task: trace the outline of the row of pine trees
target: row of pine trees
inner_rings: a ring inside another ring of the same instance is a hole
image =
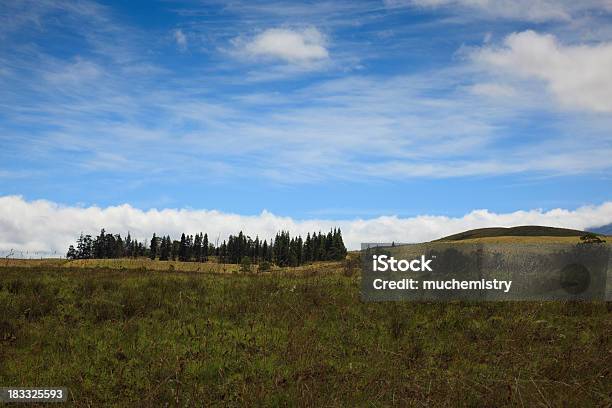
[[[257,237],[253,239],[241,232],[237,235],[231,235],[220,244],[215,245],[209,241],[208,235],[201,233],[193,235],[182,234],[180,240],[172,240],[169,235],[159,237],[155,233],[148,244],[132,239],[129,233],[124,240],[120,234],[109,234],[103,228],[97,237],[81,234],[75,245],[70,245],[66,258],[73,259],[140,257],[163,260],[177,260],[187,262],[207,262],[212,255],[221,263],[240,263],[247,259],[252,263],[268,262],[281,266],[297,266],[315,261],[338,260],[345,259],[347,252],[340,229],[335,228],[326,234],[318,233],[308,234],[304,240],[301,236],[293,237],[286,231],[278,232],[273,240],[261,240]]]

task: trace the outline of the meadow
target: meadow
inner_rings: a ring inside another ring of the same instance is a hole
[[[143,260],[92,261],[77,263],[37,261],[13,261],[0,264],[0,386],[66,386],[73,406],[451,406],[612,406],[612,319],[605,302],[462,302],[440,303],[416,302],[362,303],[359,294],[359,271],[338,261],[261,273],[241,273],[238,268],[210,264],[195,266]]]

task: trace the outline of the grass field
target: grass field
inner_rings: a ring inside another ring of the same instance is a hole
[[[605,303],[362,303],[359,298],[359,274],[343,273],[342,263],[315,264],[296,271],[286,269],[264,274],[225,273],[214,264],[194,269],[149,261],[118,261],[114,264],[101,261],[68,264],[64,261],[22,261],[0,266],[0,386],[67,386],[73,405],[168,406],[301,406],[611,406],[612,320]]]

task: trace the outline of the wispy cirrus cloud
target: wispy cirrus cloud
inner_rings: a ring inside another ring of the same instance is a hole
[[[284,93],[280,96],[243,93],[212,97],[201,93],[200,88],[150,91],[146,84],[126,91],[118,74],[109,72],[92,83],[78,84],[71,80],[57,94],[57,85],[45,87],[46,78],[32,84],[41,100],[28,106],[7,106],[4,114],[23,123],[35,123],[44,117],[49,128],[37,131],[37,138],[22,146],[30,158],[60,163],[77,171],[101,171],[126,175],[132,172],[170,173],[184,177],[219,167],[213,163],[225,163],[219,177],[255,177],[282,183],[309,183],[324,180],[349,180],[439,178],[528,173],[571,174],[605,170],[611,165],[605,154],[612,152],[606,135],[578,117],[569,116],[556,123],[558,133],[541,135],[503,147],[497,145],[513,130],[516,108],[495,106],[454,82],[455,72],[440,73],[433,81],[430,75],[399,76],[391,78],[348,77],[323,81]],[[591,130],[579,142],[568,129],[573,122]],[[4,133],[6,137],[27,136],[12,128]],[[439,90],[455,86],[455,92],[441,96]],[[70,161],[63,159],[65,150],[70,152]],[[173,89],[173,80],[166,86]]]
[[[103,74],[103,70],[97,64],[79,57],[76,57],[74,61],[58,66],[56,70],[52,70],[46,71],[43,75],[46,80],[52,83],[59,84],[71,84],[86,83],[91,81],[95,81]]]
[[[488,41],[483,48],[464,46],[459,39],[431,64],[430,34],[445,44],[451,36],[439,31],[436,18],[403,23],[406,10],[387,9],[381,2],[318,2],[308,5],[285,2],[232,2],[204,13],[215,18],[202,19],[198,12],[180,14],[191,18],[161,29],[146,30],[125,25],[109,8],[83,0],[77,9],[71,2],[30,2],[35,11],[15,29],[22,30],[0,51],[1,139],[5,147],[0,156],[7,175],[45,163],[53,183],[66,174],[84,174],[123,185],[134,179],[153,185],[161,179],[188,180],[196,186],[215,180],[297,185],[342,181],[362,182],[520,175],[554,177],[567,175],[606,174],[612,165],[607,79],[595,66],[606,67],[606,47],[596,41],[585,44],[572,42],[565,36],[524,38],[519,34],[498,44],[499,35],[487,35]],[[583,107],[560,111],[541,89],[547,89],[563,107]],[[55,37],[68,51],[60,53],[46,41]],[[580,87],[588,91],[572,100],[574,91]],[[571,73],[587,71],[594,81]],[[176,54],[182,45],[188,46],[190,53]],[[451,55],[464,47],[474,52]],[[474,37],[480,42],[484,35],[478,28]],[[595,107],[601,114],[595,118],[588,115]],[[206,40],[206,51],[198,48]]]
[[[612,3],[607,0],[587,0],[578,2],[569,0],[384,0],[385,4],[390,8],[411,7],[429,9],[443,9],[453,13],[469,13],[472,17],[501,18],[534,22],[561,21],[568,21],[575,17],[581,17],[586,13],[599,10],[612,11]]]

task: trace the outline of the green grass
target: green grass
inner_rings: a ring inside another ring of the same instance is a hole
[[[261,406],[456,406],[607,406],[611,405],[612,320],[605,303],[361,303],[358,277],[313,271],[299,276],[284,272],[260,275],[159,272],[142,270],[74,269],[47,266],[27,268],[0,268],[0,386],[68,386],[73,406],[119,405],[124,406]]]

